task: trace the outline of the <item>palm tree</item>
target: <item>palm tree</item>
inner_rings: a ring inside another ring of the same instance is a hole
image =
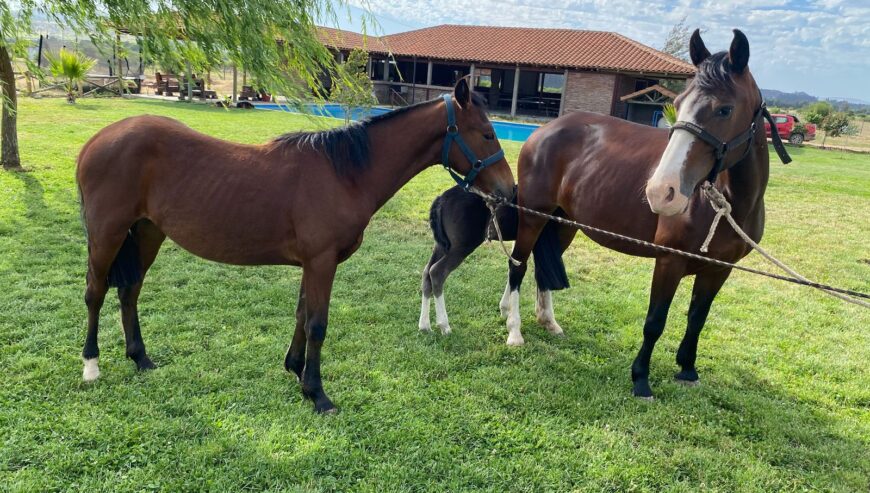
[[[70,104],[75,103],[75,90],[79,88],[80,83],[85,80],[86,74],[96,63],[95,59],[88,57],[81,53],[67,50],[62,48],[56,56],[47,54],[50,70],[53,76],[63,79],[67,95],[67,99]]]

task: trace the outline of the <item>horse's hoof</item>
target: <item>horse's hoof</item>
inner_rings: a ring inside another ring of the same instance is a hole
[[[428,334],[432,332],[431,326],[428,324],[420,324],[419,323],[418,328],[420,332]]]
[[[89,359],[83,359],[84,364],[83,373],[83,380],[86,382],[92,382],[98,379],[100,375],[100,371],[98,365],[98,358],[93,358]]]
[[[452,330],[448,323],[444,325],[438,325],[439,328],[442,335],[447,335],[451,334]]]
[[[648,401],[654,400],[653,393],[646,379],[642,380],[639,380],[634,383],[633,394],[636,398]]]
[[[520,335],[516,335],[510,334],[506,342],[507,345],[512,347],[516,347],[524,345],[524,340],[522,336]]]
[[[144,371],[156,369],[157,367],[146,355],[138,361],[136,361],[138,371]]]
[[[651,395],[649,396],[639,396],[635,395],[635,398],[641,401],[649,402],[653,402],[655,401],[655,397]]]
[[[502,319],[507,319],[509,315],[509,307],[504,306],[500,306],[499,308]]]
[[[699,384],[699,377],[697,371],[693,369],[688,370],[683,370],[675,374],[674,377],[678,382],[687,386],[695,386]]]
[[[331,402],[329,398],[324,395],[319,399],[315,400],[314,409],[317,414],[326,415],[333,415],[338,413],[338,408]]]

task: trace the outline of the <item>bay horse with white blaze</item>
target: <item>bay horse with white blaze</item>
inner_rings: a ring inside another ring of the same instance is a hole
[[[546,213],[555,213],[591,226],[689,252],[699,251],[714,217],[714,210],[698,191],[705,179],[715,184],[733,206],[733,218],[756,242],[761,239],[765,221],[764,196],[769,174],[769,158],[762,117],[767,115],[759,90],[748,67],[749,43],[743,33],[736,29],[729,51],[710,54],[696,29],[690,40],[690,56],[698,74],[675,101],[679,121],[670,132],[591,113],[575,113],[559,118],[536,131],[522,148],[518,163],[518,204]],[[648,381],[650,358],[656,341],[663,332],[670,305],[682,277],[695,275],[686,332],[675,357],[682,370],[675,375],[677,380],[691,385],[700,381],[695,367],[698,339],[714,299],[732,270],[589,232],[588,236],[602,246],[628,254],[656,259],[641,348],[631,367],[634,396],[649,398],[653,395]],[[500,306],[507,319],[508,345],[524,344],[520,330],[519,289],[526,270],[526,262],[547,220],[520,211],[516,242],[512,255],[521,265],[509,265],[509,280]],[[721,227],[709,247],[709,257],[735,263],[752,249],[730,228]],[[562,332],[553,316],[551,290],[568,287],[566,281],[538,287],[538,319],[553,332]],[[576,234],[574,227],[558,226],[561,252],[566,249]]]
[[[141,370],[153,368],[141,337],[136,305],[144,278],[166,236],[194,255],[219,262],[242,265],[284,264],[303,267],[294,335],[285,357],[284,367],[298,376],[304,396],[312,400],[317,412],[333,412],[335,407],[323,390],[320,371],[321,348],[326,334],[330,296],[337,265],[352,255],[362,243],[363,233],[373,214],[409,180],[434,163],[442,162],[460,182],[456,172],[466,175],[465,182],[479,176],[479,187],[506,197],[513,193],[514,180],[480,99],[462,78],[451,95],[398,110],[344,127],[319,132],[287,134],[263,145],[243,145],[219,140],[196,132],[173,119],[141,115],[112,124],[97,133],[81,150],[76,174],[88,240],[88,270],[85,300],[88,310],[88,329],[83,351],[85,381],[99,377],[97,335],[100,310],[109,286],[118,286],[127,354]]]

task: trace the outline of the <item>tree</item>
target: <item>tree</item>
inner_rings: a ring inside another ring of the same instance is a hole
[[[12,12],[8,3],[4,1],[0,3],[0,90],[0,106],[2,106],[0,118],[0,163],[5,170],[13,170],[21,168],[17,135],[17,99],[13,60],[15,56],[23,53],[26,45],[24,37],[30,30],[30,20],[32,12],[32,7],[28,1],[21,2],[17,15]]]
[[[96,60],[88,57],[79,52],[71,51],[62,48],[57,55],[46,54],[49,62],[50,70],[53,76],[63,79],[65,88],[67,92],[67,101],[72,104],[75,103],[75,91],[80,90],[80,84],[84,81],[88,71],[96,64]]]
[[[833,107],[828,101],[820,101],[809,105],[803,111],[805,119],[808,122],[819,126],[823,125],[824,120],[832,113],[835,111]]]
[[[689,61],[689,42],[691,35],[691,30],[686,24],[686,15],[680,21],[671,28],[660,51],[671,55],[681,60],[685,61]],[[666,79],[662,79],[658,83],[668,89],[678,93],[682,92],[685,88],[685,82],[680,80]]]
[[[687,17],[685,15],[678,23],[673,26],[667,35],[664,43],[660,51],[671,55],[685,61],[689,61],[689,42],[691,35],[691,30],[686,24]]]
[[[369,109],[375,102],[373,91],[373,84],[367,72],[368,53],[360,49],[354,49],[349,55],[346,61],[337,67],[336,76],[333,82],[329,99],[340,104],[344,110],[345,121],[346,125],[350,123],[353,110],[359,108],[365,110]]]
[[[835,137],[848,133],[850,125],[850,121],[847,115],[842,112],[835,112],[826,116],[822,122],[821,127],[825,134],[821,145],[824,146],[828,136]]]
[[[34,11],[44,12],[51,20],[72,29],[75,33],[87,34],[96,45],[106,47],[114,45],[120,32],[140,37],[143,54],[147,59],[170,61],[181,67],[188,60],[194,69],[202,71],[227,62],[242,66],[265,86],[293,101],[324,96],[325,91],[321,81],[323,73],[335,74],[337,64],[319,37],[317,24],[336,20],[336,8],[344,8],[346,0],[296,0],[291,2],[270,0],[159,0],[137,1],[91,0],[19,0],[17,13],[13,14],[8,2],[0,2],[0,78],[4,81],[3,164],[10,163],[19,166],[15,128],[16,103],[10,52],[12,46],[24,46],[20,42],[30,31],[30,20]],[[363,20],[363,32],[371,21],[367,15]]]

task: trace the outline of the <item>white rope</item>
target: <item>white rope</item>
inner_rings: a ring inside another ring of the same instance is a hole
[[[483,198],[484,202],[489,209],[491,214],[491,225],[495,230],[499,242],[505,254],[509,260],[509,262],[515,266],[520,266],[522,263],[512,257],[505,244],[496,215],[497,206],[491,201],[489,195],[472,186],[469,190]]]
[[[701,189],[709,200],[716,214],[707,237],[701,248],[701,252],[706,252],[721,217],[725,217],[736,233],[748,244],[766,259],[790,275],[805,282],[812,282],[774,257],[766,251],[743,231],[731,214],[731,207],[724,195],[709,182],[705,182]],[[841,293],[833,292],[820,288],[816,288],[825,293],[847,302],[870,308],[870,303],[851,297]]]

